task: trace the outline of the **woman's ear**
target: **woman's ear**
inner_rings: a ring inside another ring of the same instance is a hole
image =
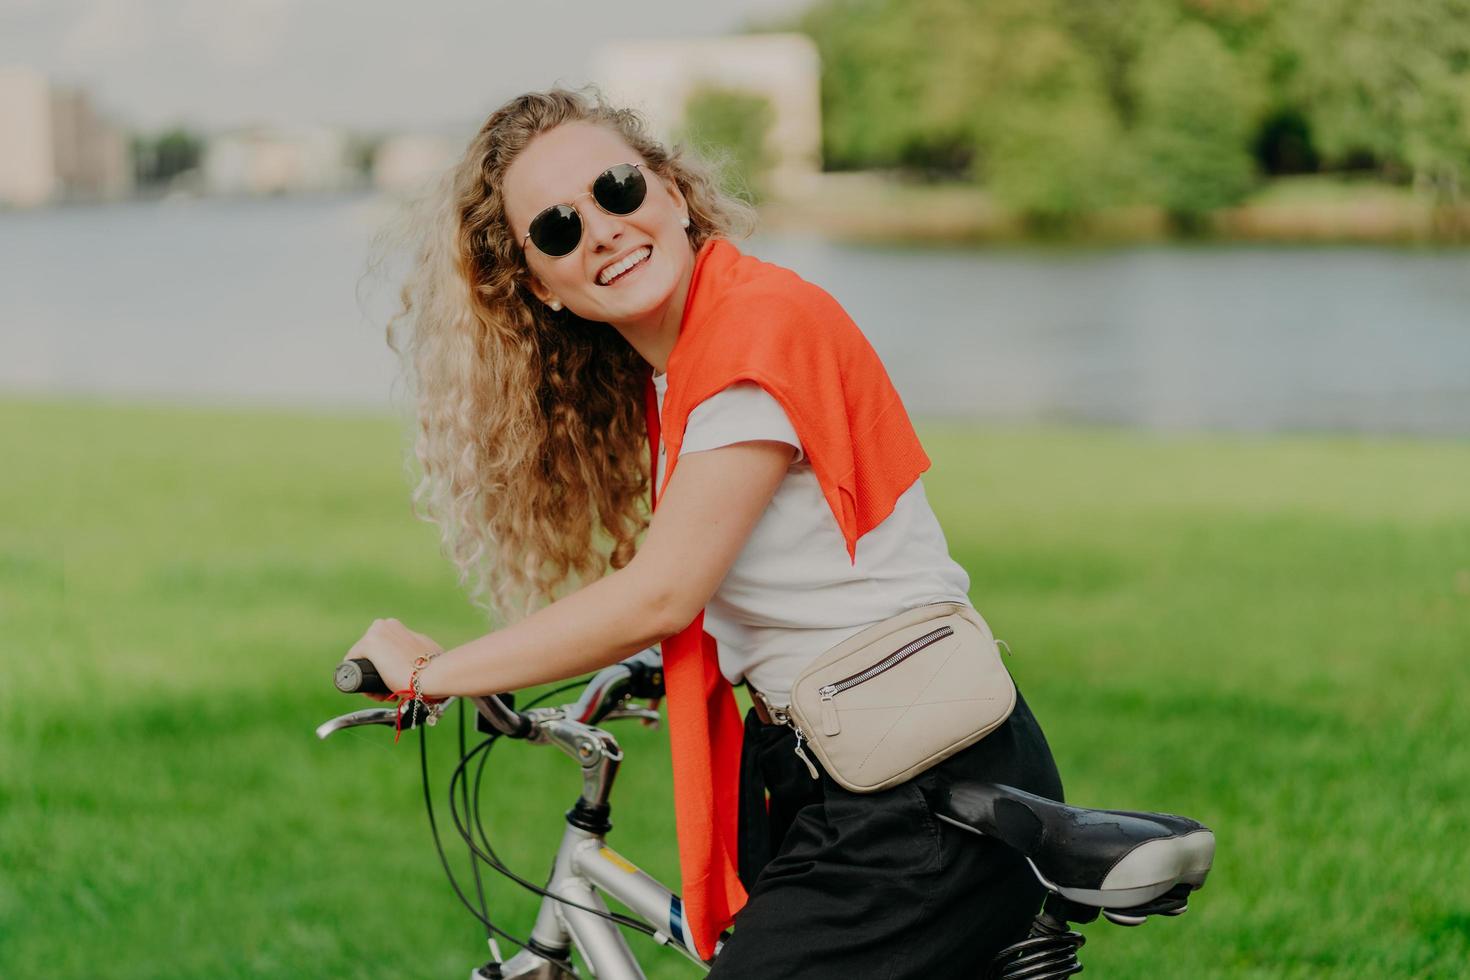
[[[660,175],[659,180],[663,184],[673,203],[675,210],[687,216],[689,212],[687,203],[675,180],[664,178]]]
[[[549,301],[552,297],[551,291],[532,273],[527,273],[525,280],[527,287],[537,299],[544,303]]]
[[[544,285],[534,274],[528,274],[526,281],[527,286],[539,302],[543,303],[553,312],[559,312],[563,307],[563,303],[555,297],[551,290]]]

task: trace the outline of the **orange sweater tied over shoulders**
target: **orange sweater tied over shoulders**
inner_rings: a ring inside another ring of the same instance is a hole
[[[660,416],[651,373],[645,391],[652,473],[656,471],[660,435],[667,455],[662,485],[652,489],[654,507],[676,465],[688,415],[698,403],[742,379],[760,384],[786,410],[854,562],[857,540],[891,514],[897,499],[931,464],[877,353],[834,297],[791,271],[740,252],[728,239],[713,237],[696,254],[679,333],[667,365],[668,383]],[[686,628],[662,642],[668,710],[685,925],[697,953],[708,960],[721,933],[748,898],[737,874],[738,786],[743,727],[731,686],[719,671],[716,640],[703,630],[703,611]]]

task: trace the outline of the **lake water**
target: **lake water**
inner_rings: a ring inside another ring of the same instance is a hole
[[[1093,421],[1154,429],[1307,430],[1470,436],[1470,251],[1216,246],[1161,246],[1097,249],[1007,248],[910,248],[838,245],[813,237],[757,237],[740,247],[796,271],[836,296],[878,349],[912,414],[1004,420]],[[363,197],[147,203],[0,214],[0,392],[80,393],[193,403],[381,409],[388,407],[396,363],[383,342],[383,321],[394,305],[391,279],[366,274],[370,240],[392,208],[383,198]]]

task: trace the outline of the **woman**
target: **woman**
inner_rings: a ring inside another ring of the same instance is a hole
[[[952,561],[917,474],[930,464],[876,355],[832,297],[788,271],[741,254],[731,239],[751,227],[750,209],[722,195],[706,169],[649,139],[636,115],[574,92],[555,90],[516,97],[491,115],[456,168],[403,299],[414,329],[402,347],[417,378],[420,426],[416,452],[425,473],[414,497],[441,526],[446,551],[491,606],[527,614],[520,621],[449,651],[393,620],[377,621],[347,655],[370,658],[393,689],[437,696],[508,691],[590,672],[663,642],[684,896],[697,947],[708,956],[721,927],[735,925],[712,970],[713,977],[971,977],[1027,928],[1041,889],[1018,854],[935,820],[930,800],[940,779],[959,775],[1000,781],[1059,799],[1062,791],[1045,739],[1023,700],[992,734],[911,781],[876,794],[851,794],[799,757],[791,729],[736,714],[729,684],[745,681],[768,704],[785,705],[793,679],[821,653],[868,625],[927,602],[968,602],[968,575]],[[573,576],[590,583],[530,614]]]

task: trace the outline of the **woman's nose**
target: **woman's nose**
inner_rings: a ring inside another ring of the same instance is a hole
[[[587,245],[594,253],[610,249],[623,231],[622,217],[609,215],[594,206],[581,213]]]

